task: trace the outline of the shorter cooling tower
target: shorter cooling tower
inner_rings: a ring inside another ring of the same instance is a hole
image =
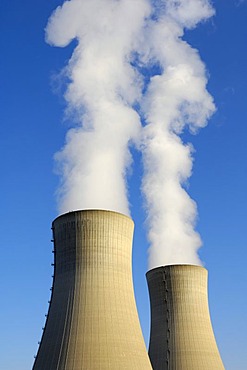
[[[145,346],[139,322],[135,301],[132,280],[132,269],[131,258],[132,250],[133,222],[129,217],[115,212],[99,210],[87,210],[68,213],[57,218],[53,224],[55,262],[54,279],[51,302],[43,335],[34,365],[33,370],[152,370],[151,365]]]
[[[223,370],[224,368],[216,343],[211,323],[208,305],[207,286],[207,271],[204,267],[189,265],[173,265],[162,267],[154,268],[147,273],[147,279],[149,290],[151,309],[151,328],[149,350],[149,356],[152,364],[153,370]]]

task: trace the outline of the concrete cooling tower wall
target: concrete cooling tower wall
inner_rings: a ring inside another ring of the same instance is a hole
[[[35,370],[152,370],[145,346],[140,326],[133,292],[131,259],[132,251],[133,221],[126,216],[115,212],[96,210],[88,210],[68,213],[57,218],[53,223],[55,264],[53,288],[51,302],[43,335],[33,368]]]
[[[160,267],[150,270],[147,274],[147,278],[149,289],[151,309],[151,328],[149,350],[149,356],[152,364],[153,370],[225,370],[216,343],[211,323],[208,305],[207,284],[207,270],[199,266],[187,265],[173,265],[171,266]]]

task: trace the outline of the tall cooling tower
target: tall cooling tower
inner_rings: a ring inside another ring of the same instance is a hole
[[[204,267],[189,265],[172,265],[152,269],[147,274],[151,308],[151,328],[149,350],[149,356],[152,364],[153,370],[223,370],[224,368],[216,343],[211,323],[208,305],[207,286],[207,271]]]
[[[96,210],[86,210],[68,213],[56,218],[53,224],[55,263],[54,272],[54,279],[51,302],[43,335],[33,368],[35,370],[148,370],[152,369],[144,343],[137,313],[133,289],[131,259],[132,249],[133,221],[126,216],[115,212]]]

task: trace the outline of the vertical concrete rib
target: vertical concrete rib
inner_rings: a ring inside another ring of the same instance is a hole
[[[151,308],[151,327],[149,349],[149,356],[154,370],[225,370],[217,347],[212,327],[208,306],[207,283],[207,271],[204,267],[189,265],[172,265],[157,268],[150,270],[147,274]]]
[[[67,213],[57,218],[53,223],[55,250],[55,270],[52,297],[44,332],[34,365],[32,370],[148,370],[152,369],[145,347],[135,303],[132,279],[132,268],[131,259],[132,251],[133,221],[128,217],[115,212],[96,210],[86,210]]]

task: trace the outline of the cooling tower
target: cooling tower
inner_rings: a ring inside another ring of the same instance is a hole
[[[143,339],[136,307],[133,289],[131,256],[132,252],[133,221],[129,217],[115,212],[96,210],[87,210],[68,213],[59,217],[53,222],[54,248],[54,278],[51,301],[47,319],[39,349],[32,370],[148,370],[152,369]]]
[[[223,370],[224,368],[216,343],[211,323],[208,305],[207,286],[207,271],[204,267],[189,265],[172,265],[152,269],[147,274],[151,308],[151,328],[149,350],[149,356],[152,364],[153,370]]]

